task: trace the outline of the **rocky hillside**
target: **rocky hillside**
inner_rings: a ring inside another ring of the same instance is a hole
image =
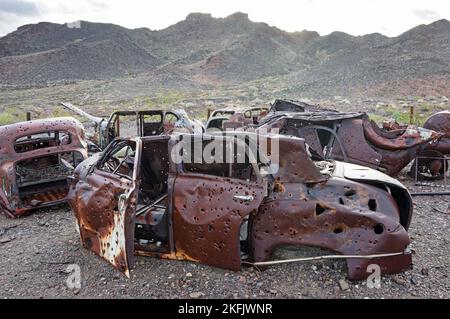
[[[450,86],[450,24],[449,20],[440,20],[430,24],[416,27],[395,38],[374,34],[356,37],[340,32],[335,32],[325,36],[309,31],[289,33],[263,23],[256,23],[249,20],[246,14],[236,13],[225,18],[214,18],[208,14],[192,13],[184,20],[163,30],[153,31],[144,28],[131,30],[116,25],[85,22],[76,27],[45,22],[33,25],[26,25],[0,39],[0,83],[13,85],[68,80],[105,79],[142,74],[154,79],[181,79],[180,83],[219,85],[237,85],[267,78],[273,80],[290,92],[310,92],[314,94],[351,94],[357,92],[398,90],[405,94],[413,94],[419,88],[435,90],[434,94],[444,94]]]

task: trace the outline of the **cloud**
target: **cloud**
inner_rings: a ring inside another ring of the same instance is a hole
[[[437,11],[428,10],[424,9],[426,10],[415,10],[414,13],[416,16],[424,20],[430,21],[434,21],[439,19],[440,17],[439,13],[435,12]]]
[[[107,3],[100,1],[94,0],[90,0],[88,1],[94,8],[99,9],[106,9],[108,7]]]
[[[15,14],[13,15],[20,16],[34,16],[39,14],[39,11],[36,5],[36,4],[29,2],[21,0],[1,0],[0,3],[0,13]]]

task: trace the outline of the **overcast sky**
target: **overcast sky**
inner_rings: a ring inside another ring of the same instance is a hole
[[[224,17],[237,11],[248,13],[251,21],[264,22],[287,31],[315,30],[324,35],[337,30],[356,35],[378,32],[390,36],[396,36],[419,24],[426,24],[442,18],[450,19],[450,0],[159,0],[155,1],[149,0],[0,0],[0,36],[13,31],[24,24],[46,21],[62,23],[80,20],[114,23],[130,28],[147,27],[153,30],[162,29],[183,19],[191,12],[211,13],[215,17]]]

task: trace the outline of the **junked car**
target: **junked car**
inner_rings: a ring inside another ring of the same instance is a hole
[[[342,162],[316,160],[303,139],[279,135],[268,135],[264,138],[248,132],[250,138],[225,134],[183,135],[140,137],[129,139],[116,139],[103,151],[86,160],[77,167],[71,179],[69,203],[74,213],[82,245],[110,263],[129,277],[136,255],[191,261],[236,271],[245,266],[265,267],[277,248],[285,246],[312,246],[335,252],[347,260],[349,278],[353,280],[368,277],[367,267],[371,264],[378,264],[382,273],[396,273],[411,268],[410,240],[407,232],[412,216],[412,201],[407,189],[396,180],[376,170]],[[218,155],[221,151],[229,155],[227,161],[213,161],[203,153]],[[252,161],[245,148],[258,150]],[[184,152],[194,144],[200,151]],[[281,156],[271,158],[276,150]],[[172,154],[183,154],[182,160]]]
[[[411,125],[399,130],[389,131],[380,128],[375,122],[370,120],[366,113],[356,112],[339,112],[332,110],[324,110],[320,111],[290,112],[277,111],[271,113],[260,121],[256,129],[265,131],[277,128],[281,134],[304,138],[309,146],[326,159],[330,158],[373,168],[381,171],[391,176],[395,176],[419,154],[441,139],[445,135],[439,132]]]
[[[250,125],[257,124],[260,119],[267,115],[269,108],[265,107],[231,107],[220,109],[214,110],[209,117],[206,126],[206,130],[217,130],[221,131],[230,128],[237,128]]]
[[[0,176],[1,180],[0,203],[0,211],[10,217],[19,217],[37,208],[59,204],[65,202],[68,189],[67,177],[72,174],[76,166],[87,158],[87,147],[83,125],[77,120],[70,117],[43,119],[23,122],[2,126],[0,128]]]
[[[197,120],[190,119],[184,110],[175,110],[171,111],[159,110],[144,110],[122,111],[115,111],[107,118],[94,116],[86,112],[70,103],[63,102],[62,105],[69,110],[85,118],[94,125],[94,133],[90,138],[90,150],[93,152],[103,150],[114,138],[119,137],[150,136],[165,134],[180,133],[202,133],[204,130],[203,124]]]

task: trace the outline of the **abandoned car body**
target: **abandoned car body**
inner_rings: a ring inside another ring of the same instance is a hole
[[[445,157],[450,155],[450,111],[442,111],[432,115],[424,122],[424,128],[445,134],[441,138],[430,143],[427,146],[418,156],[419,156],[411,167],[410,175],[418,179],[429,180],[443,179],[446,173],[447,175],[449,162]],[[418,165],[416,170],[417,163]]]
[[[87,144],[84,138],[84,129],[81,123],[74,118],[66,117],[64,118],[43,119],[17,123],[0,127],[0,174],[2,186],[0,193],[0,208],[2,212],[11,217],[18,217],[25,214],[33,209],[58,204],[64,202],[68,191],[67,177],[72,174],[75,167],[87,157]]]
[[[60,103],[66,108],[90,121],[94,126],[94,134],[90,139],[90,149],[93,151],[102,151],[115,137],[151,136],[165,134],[170,134],[179,132],[186,133],[195,133],[200,134],[204,131],[203,124],[197,120],[190,119],[184,110],[165,111],[159,110],[115,111],[108,118],[104,118],[91,115],[70,103]]]
[[[219,109],[212,112],[208,119],[206,126],[206,130],[224,130],[228,128],[239,128],[245,126],[256,124],[258,123],[260,119],[267,115],[269,109],[266,107],[249,107],[247,108],[229,108]]]
[[[134,255],[153,256],[162,258],[193,261],[236,271],[244,264],[256,265],[270,259],[274,249],[288,245],[311,246],[333,251],[348,257],[347,261],[349,278],[354,280],[366,277],[368,264],[379,264],[382,273],[393,273],[407,270],[411,265],[410,241],[407,232],[412,214],[412,200],[406,188],[396,180],[377,171],[355,165],[333,161],[314,162],[303,139],[278,135],[266,136],[268,154],[273,151],[272,144],[277,143],[280,156],[277,165],[258,156],[256,162],[249,161],[247,155],[236,153],[228,163],[215,163],[198,157],[193,161],[174,161],[171,154],[178,152],[180,143],[191,141],[191,145],[200,145],[204,151],[214,143],[222,140],[227,150],[235,149],[241,144],[251,144],[244,138],[226,135],[168,135],[127,139],[115,139],[103,153],[96,154],[79,165],[73,175],[69,193],[69,203],[74,213],[82,244],[129,276],[129,269],[134,265]],[[256,146],[262,148],[262,139],[258,136]]]
[[[381,171],[391,176],[395,176],[417,156],[433,142],[439,140],[444,134],[414,126],[407,126],[404,130],[386,131],[378,127],[376,123],[370,120],[367,114],[355,112],[314,111],[312,112],[297,112],[293,113],[275,112],[262,119],[256,131],[263,130],[279,129],[281,134],[304,138],[311,148],[326,159],[333,159],[370,167]]]

